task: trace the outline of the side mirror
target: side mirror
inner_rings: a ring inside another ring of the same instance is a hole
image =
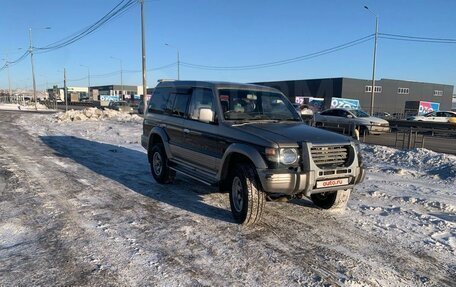
[[[350,114],[349,114],[345,117],[349,118],[353,118],[354,117]]]
[[[199,120],[203,122],[209,123],[214,122],[214,112],[209,108],[201,108],[200,111],[199,116]]]

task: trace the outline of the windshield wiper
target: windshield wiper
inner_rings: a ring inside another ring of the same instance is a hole
[[[272,119],[254,120],[246,120],[248,119],[240,121],[235,121],[233,125],[234,126],[241,126],[251,124],[268,123],[274,123],[278,122],[278,120]]]

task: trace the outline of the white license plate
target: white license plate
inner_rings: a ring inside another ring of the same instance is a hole
[[[337,186],[348,185],[349,183],[349,178],[342,178],[338,179],[331,179],[329,180],[317,181],[317,183],[316,187],[319,188],[325,188]]]

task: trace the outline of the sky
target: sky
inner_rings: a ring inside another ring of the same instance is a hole
[[[252,65],[282,60],[316,52],[355,40],[374,33],[375,27],[375,16],[365,9],[364,4],[379,17],[379,32],[405,35],[456,39],[456,1],[450,0],[376,0],[325,0],[315,1],[301,0],[263,1],[229,0],[145,0],[147,68],[152,69],[176,63],[178,47],[181,62],[213,66],[229,66]],[[47,53],[34,53],[37,88],[42,90],[53,85],[63,85],[63,69],[67,68],[68,86],[87,86],[87,65],[91,75],[91,85],[120,84],[120,61],[112,58],[122,59],[124,85],[141,85],[141,37],[140,6],[137,4],[90,35],[64,48]],[[0,67],[8,56],[10,61],[19,57],[29,48],[29,28],[31,28],[34,47],[42,47],[73,34],[95,22],[122,0],[0,0]],[[285,65],[249,70],[209,70],[192,68],[180,65],[180,77],[184,80],[217,80],[239,82],[247,82],[339,77],[370,79],[372,74],[373,39],[364,43],[326,55]],[[409,42],[379,39],[378,45],[376,79],[389,78],[456,85],[456,44],[441,44]],[[11,84],[13,88],[32,88],[32,78],[30,57],[10,67]],[[177,79],[177,64],[166,68],[149,71],[147,77],[149,87],[154,87],[158,79]],[[8,88],[8,74],[6,69],[0,72],[0,88]]]

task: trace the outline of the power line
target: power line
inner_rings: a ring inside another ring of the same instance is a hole
[[[456,44],[456,41],[443,41],[437,40],[439,41],[433,40],[415,39],[405,38],[391,37],[383,36],[379,36],[379,38],[384,39],[401,41],[410,42],[430,43],[443,44]]]
[[[120,71],[115,71],[111,72],[102,74],[95,75],[91,75],[91,78],[105,78],[113,76],[118,75]],[[177,63],[178,62],[173,62],[173,63],[146,70],[149,71],[153,71],[165,69],[170,68],[176,65]],[[86,76],[81,78],[75,79],[69,79],[66,81],[71,82],[75,82],[82,81],[88,78],[88,76]],[[143,72],[140,70],[123,70],[124,73],[138,73]]]
[[[383,33],[379,33],[379,35],[393,38],[408,39],[413,40],[432,41],[440,41],[445,43],[449,43],[456,42],[456,39],[446,38],[442,38],[422,37],[414,36],[395,34]]]
[[[79,40],[84,37],[88,36],[113,19],[121,16],[137,3],[135,0],[122,0],[113,8],[106,14],[93,24],[85,28],[80,31],[75,33],[60,40],[43,47],[38,47],[34,48],[38,54],[50,52],[64,47],[69,45]],[[22,56],[17,59],[13,61],[6,62],[1,68],[0,66],[0,72],[8,67],[18,63],[25,59],[30,53],[29,48]]]
[[[310,59],[321,56],[338,51],[363,43],[372,39],[374,35],[371,34],[364,37],[330,48],[300,56],[287,59],[259,64],[248,65],[238,66],[213,66],[194,64],[185,62],[181,62],[182,65],[191,68],[210,70],[245,70],[263,68],[278,66]]]
[[[50,44],[44,47],[38,48],[34,48],[40,52],[37,53],[45,53],[59,49],[67,46],[91,34],[97,30],[105,24],[115,18],[120,16],[125,13],[125,12],[137,3],[133,0],[123,0],[120,2],[105,15],[93,24],[79,32],[71,35],[63,39]]]

